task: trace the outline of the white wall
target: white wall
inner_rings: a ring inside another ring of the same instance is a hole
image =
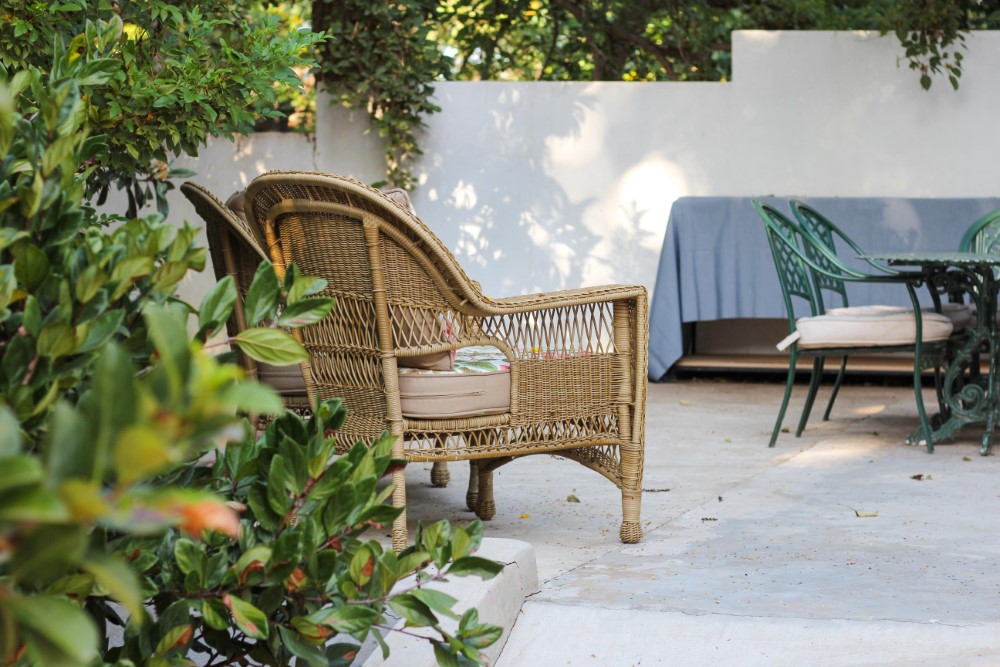
[[[421,185],[412,196],[418,213],[454,251],[469,273],[495,296],[610,282],[652,284],[672,201],[685,195],[997,196],[1000,131],[995,114],[1000,105],[1000,32],[977,33],[969,38],[960,90],[955,93],[945,80],[936,80],[930,92],[920,89],[918,76],[907,68],[896,38],[861,33],[744,31],[733,34],[733,81],[728,83],[627,83],[453,82],[436,84],[436,101],[443,111],[430,117],[422,143],[425,153],[417,168]],[[306,169],[348,174],[370,182],[381,178],[380,152],[371,137],[363,135],[365,120],[321,103],[315,140],[291,135],[260,134],[237,143],[215,142],[188,164],[200,173],[195,179],[223,197],[267,169]],[[172,204],[172,218],[197,220],[179,194]],[[195,293],[205,288],[204,277],[187,288]]]

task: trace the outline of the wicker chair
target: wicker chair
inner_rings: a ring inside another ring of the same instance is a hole
[[[350,412],[341,434],[347,442],[370,441],[386,430],[397,436],[394,454],[410,461],[472,460],[478,463],[477,515],[486,521],[495,515],[492,471],[514,459],[533,454],[559,454],[603,474],[621,490],[623,513],[620,540],[630,544],[641,540],[640,507],[643,464],[647,350],[647,297],[645,287],[616,285],[497,299],[486,298],[428,226],[378,191],[352,179],[319,173],[273,172],[257,177],[247,189],[248,218],[264,230],[273,263],[279,268],[295,262],[305,274],[324,277],[337,304],[327,320],[301,331],[300,339],[311,355],[305,380],[310,396],[343,398]],[[478,345],[497,347],[509,361],[509,400],[500,413],[434,418],[409,416],[401,400],[399,364],[408,358]],[[405,472],[394,472],[393,505],[405,507]],[[393,525],[393,547],[399,551],[407,544],[404,514]],[[440,326],[407,326],[412,323],[440,322]]]

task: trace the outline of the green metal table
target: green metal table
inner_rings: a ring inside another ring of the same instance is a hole
[[[962,252],[873,253],[870,258],[896,266],[920,267],[911,280],[927,284],[933,293],[967,294],[976,313],[975,324],[954,336],[955,344],[950,346],[948,366],[940,387],[941,413],[932,420],[931,439],[926,445],[931,452],[935,443],[950,439],[963,426],[970,423],[985,423],[985,428],[981,442],[981,455],[990,453],[993,431],[1000,416],[1000,378],[997,367],[998,344],[997,299],[1000,288],[1000,255]],[[984,379],[979,372],[979,352],[985,348],[989,354],[989,372]],[[923,364],[919,357],[914,363]]]

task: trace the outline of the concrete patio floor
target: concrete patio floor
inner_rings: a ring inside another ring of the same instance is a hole
[[[687,380],[649,386],[643,508],[644,541],[634,546],[619,543],[620,495],[605,478],[571,461],[536,456],[506,465],[495,474],[497,517],[486,524],[486,537],[521,540],[533,546],[541,589],[526,599],[495,664],[499,667],[536,665],[1000,665],[1000,458],[979,456],[977,429],[968,426],[952,444],[939,445],[934,453],[904,444],[916,421],[911,388],[853,385],[843,388],[830,422],[819,421],[827,394],[821,390],[815,417],[800,440],[785,432],[772,450],[766,446],[783,388],[780,384]],[[464,504],[467,465],[451,464],[453,482],[446,490],[429,487],[429,465],[414,464],[408,472],[408,518],[412,523],[446,518],[459,523],[472,519]],[[806,387],[797,385],[786,424],[796,422]]]

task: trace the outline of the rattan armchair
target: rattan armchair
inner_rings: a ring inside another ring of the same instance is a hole
[[[647,350],[647,297],[645,287],[616,285],[495,299],[485,296],[447,249],[423,222],[373,188],[348,178],[318,173],[272,172],[256,178],[247,189],[248,217],[263,230],[276,268],[296,263],[304,274],[320,276],[329,281],[325,294],[338,302],[325,321],[300,331],[301,341],[311,354],[305,380],[311,397],[342,397],[350,413],[340,435],[347,442],[370,441],[385,430],[397,436],[394,455],[412,461],[476,461],[479,484],[475,513],[485,521],[495,516],[492,471],[514,459],[534,454],[555,454],[574,460],[605,476],[621,490],[623,518],[619,535],[624,543],[641,540],[640,507],[643,465]],[[478,345],[495,346],[509,361],[509,402],[502,413],[431,419],[406,415],[401,400],[398,369],[400,360]],[[393,505],[405,507],[405,472],[394,472]],[[393,547],[399,551],[407,542],[404,514],[393,525]],[[411,326],[413,322],[440,322],[440,326]]]

